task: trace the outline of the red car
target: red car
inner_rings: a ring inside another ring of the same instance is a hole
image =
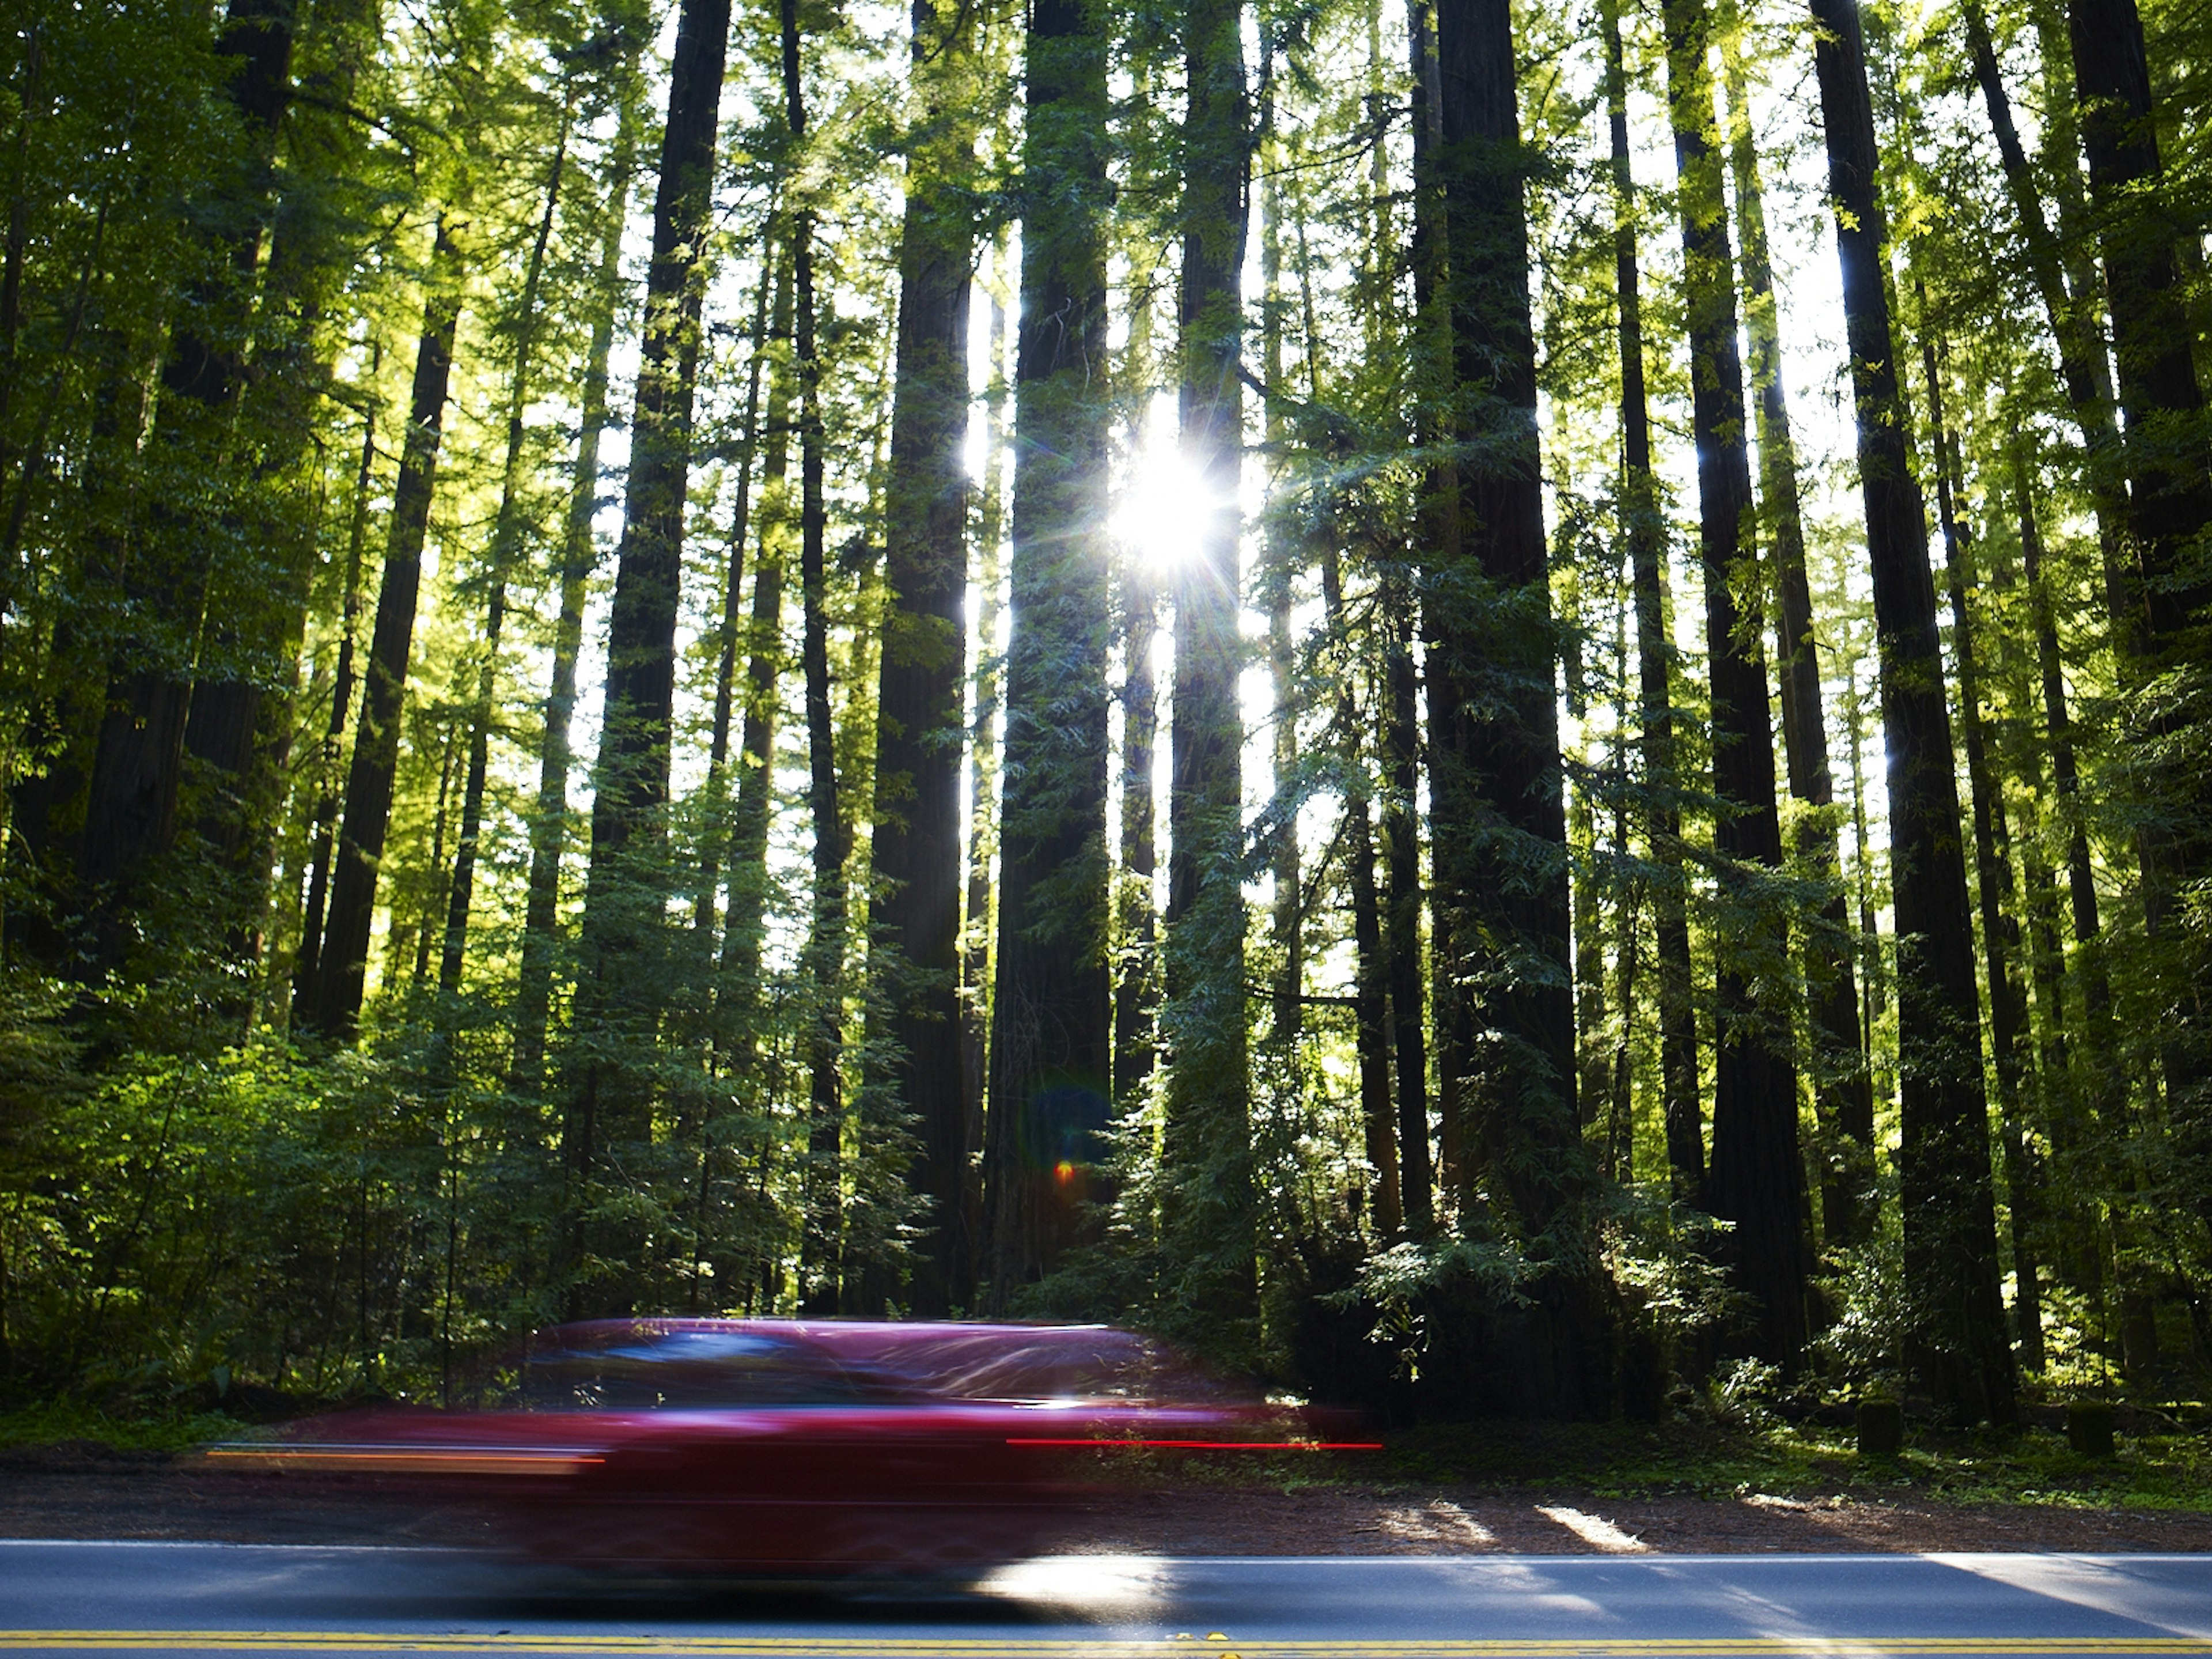
[[[1156,1340],[1111,1328],[759,1320],[633,1319],[556,1327],[532,1340],[526,1358],[520,1408],[489,1412],[370,1411],[308,1420],[276,1442],[214,1446],[209,1455],[220,1467],[376,1476],[491,1506],[532,1552],[579,1564],[776,1574],[972,1571],[1038,1552],[1066,1522],[1083,1493],[1086,1461],[1127,1448],[1208,1453],[1360,1449],[1312,1411],[1271,1407],[1212,1380]]]

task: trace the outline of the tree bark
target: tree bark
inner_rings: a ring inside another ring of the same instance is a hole
[[[977,530],[977,650],[973,672],[973,714],[969,739],[969,841],[961,975],[962,1079],[967,1144],[974,1149],[983,1146],[984,1108],[988,1088],[993,872],[997,839],[999,775],[997,729],[1003,698],[1003,665],[999,650],[1011,381],[1006,372],[1007,330],[1006,242],[1002,237],[994,246],[990,283],[985,460]],[[981,1235],[981,1192],[971,1171],[963,1171],[961,1200],[975,1254],[969,1259],[971,1274],[979,1265]]]
[[[1984,9],[1978,0],[1962,0],[1961,9],[1970,55],[1999,149],[2000,161],[2028,256],[2029,269],[2058,349],[2062,382],[2084,438],[2087,487],[2098,517],[2108,605],[2116,636],[2124,650],[2139,635],[2125,540],[2129,515],[2124,460],[2106,353],[2091,287],[2067,281],[2060,242],[2049,224],[2031,166],[2019,137]],[[2075,169],[2070,121],[2063,122],[2069,131],[2063,166]]]
[[[594,308],[581,387],[580,420],[558,568],[559,609],[554,629],[550,678],[544,708],[538,793],[530,826],[531,857],[520,967],[513,1015],[508,1086],[516,1093],[534,1097],[540,1090],[559,932],[560,874],[568,830],[568,780],[573,760],[571,735],[585,604],[596,557],[592,524],[599,502],[600,439],[608,421],[609,372],[620,284],[621,243],[633,181],[639,124],[635,95],[624,95],[609,169],[608,195],[592,293]]]
[[[406,680],[419,592],[421,564],[434,483],[460,302],[460,254],[453,222],[441,216],[410,396],[409,422],[399,467],[365,684],[361,723],[356,738],[319,969],[313,1026],[330,1038],[349,1042],[358,1028],[378,876],[388,827],[400,743]]]
[[[1974,583],[1966,526],[1961,521],[1955,436],[1947,429],[1941,367],[1923,283],[1915,275],[1923,370],[1928,387],[1930,449],[1936,477],[1938,522],[1946,552],[1946,573],[1961,731],[1967,764],[1978,901],[1989,999],[1989,1030],[1997,1090],[2015,1281],[2014,1309],[2016,1350],[2021,1365],[2033,1371],[2044,1369],[2036,1242],[2042,1200],[2024,1139],[2022,1084],[2027,1063],[2028,1010],[2013,966],[2021,951],[2020,927],[2011,906],[2015,894],[2002,782],[1992,761],[1981,709],[1983,672],[1968,594]]]
[[[2212,575],[2199,544],[2212,518],[2212,458],[2193,349],[2197,334],[2177,255],[2193,248],[2192,263],[2201,263],[2201,234],[2183,229],[2166,208],[2142,22],[2135,0],[2069,0],[2067,13],[2075,71],[2076,100],[2110,305],[2118,399],[2124,418],[2124,443],[2141,625],[2137,651],[2148,674],[2185,666],[2201,672],[2208,656],[2200,629],[2212,600]],[[2206,836],[2198,801],[2160,799],[2164,785],[2154,781],[2153,817],[2137,833],[2147,933],[2163,946],[2160,1051],[2178,1150],[2192,1171],[2197,1212],[2211,1218],[2212,1108],[2201,952],[2188,938],[2185,897],[2207,867]],[[2136,743],[2161,773],[2185,715],[2162,698],[2137,716]]]
[[[774,757],[780,700],[778,683],[784,665],[783,599],[794,519],[788,491],[794,364],[781,357],[772,367],[765,416],[762,482],[738,772],[730,835],[730,879],[722,948],[717,1024],[717,1046],[742,1057],[757,1035],[751,1027],[759,1012],[764,916],[768,895],[767,846],[775,785]],[[779,262],[770,328],[771,337],[788,354],[793,335],[795,297],[791,261],[787,257]]]
[[[1110,1109],[1106,848],[1109,597],[1103,522],[1109,412],[1099,381],[1107,363],[1104,225],[1107,70],[1103,18],[1082,0],[1036,0],[1028,30],[1023,167],[1027,182],[1016,374],[1015,448],[995,980],[986,1144],[987,1306],[1002,1310],[1017,1288],[1048,1269],[1072,1239]]]
[[[1225,1353],[1245,1350],[1256,1310],[1242,889],[1242,799],[1237,481],[1242,469],[1241,293],[1249,157],[1240,6],[1233,0],[1190,0],[1181,17],[1187,89],[1182,155],[1179,407],[1181,454],[1206,497],[1190,556],[1176,573],[1176,655],[1170,752],[1169,894],[1165,920],[1163,1032],[1170,1057],[1162,1146],[1164,1239],[1184,1267],[1183,1307]]]
[[[1874,1097],[1860,1029],[1858,990],[1850,952],[1850,921],[1842,878],[1820,660],[1807,571],[1796,445],[1782,374],[1778,313],[1765,222],[1764,199],[1740,42],[1732,30],[1723,44],[1730,115],[1730,159],[1740,221],[1763,503],[1773,550],[1774,621],[1785,757],[1791,793],[1808,809],[1799,817],[1796,850],[1803,866],[1830,889],[1827,901],[1802,926],[1801,944],[1814,1039],[1811,1060],[1817,1118],[1823,1130],[1822,1233],[1832,1243],[1859,1243],[1875,1221]]]
[[[803,1315],[834,1314],[841,1310],[843,1084],[841,1065],[848,902],[845,867],[852,845],[841,799],[829,670],[823,434],[813,252],[814,207],[804,199],[794,207],[792,222],[795,365],[801,474],[800,542],[802,658],[810,775],[808,801],[813,831],[811,918],[801,965],[811,1004],[804,1044],[808,1069],[807,1156],[802,1185],[799,1307]],[[781,0],[781,45],[787,127],[794,144],[804,145],[807,133],[798,0]]]
[[[510,368],[501,486],[488,566],[489,583],[477,694],[470,711],[469,756],[441,947],[439,986],[441,999],[451,1000],[460,992],[487,782],[489,742],[509,576],[522,532],[519,502],[526,437],[525,416],[538,330],[539,295],[546,254],[566,170],[573,94],[563,105],[559,135],[548,170],[544,204],[517,302],[514,353]]]
[[[1674,653],[1667,619],[1666,534],[1651,468],[1650,429],[1644,356],[1640,275],[1629,150],[1626,78],[1618,4],[1610,0],[1602,11],[1615,219],[1615,255],[1623,443],[1620,508],[1629,553],[1637,631],[1638,749],[1643,771],[1644,831],[1656,872],[1651,885],[1657,967],[1662,1116],[1672,1191],[1677,1200],[1700,1202],[1705,1183],[1705,1144],[1682,843],[1674,699]]]
[[[1699,507],[1699,541],[1711,684],[1715,829],[1722,900],[1716,922],[1716,1085],[1705,1207],[1735,1225],[1726,1246],[1739,1285],[1754,1299],[1753,1351],[1793,1372],[1801,1364],[1808,1331],[1805,1299],[1808,1273],[1796,1079],[1788,1013],[1754,997],[1755,983],[1776,983],[1775,960],[1787,950],[1773,896],[1761,888],[1782,861],[1766,672],[1756,622],[1741,615],[1734,596],[1754,513],[1730,240],[1710,69],[1710,19],[1703,0],[1666,0],[1668,92],[1678,168]]]
[[[712,957],[721,866],[728,837],[729,753],[736,719],[739,647],[744,633],[742,586],[745,547],[750,531],[754,476],[760,453],[761,402],[769,349],[769,309],[779,274],[773,235],[763,238],[763,264],[750,330],[746,393],[738,441],[738,461],[724,574],[722,612],[716,638],[714,689],[701,829],[700,870],[694,903],[693,927],[698,959],[703,966]]]
[[[373,392],[381,376],[382,341],[374,338],[366,386],[369,390],[362,407],[362,439],[351,507],[337,653],[333,676],[331,708],[319,757],[319,785],[312,827],[313,842],[308,896],[294,972],[292,1019],[302,1030],[312,1029],[319,986],[322,942],[340,804],[339,772],[356,677],[355,667],[364,556],[369,519],[369,491],[376,454],[375,426],[379,406]]]
[[[1260,580],[1267,619],[1267,655],[1272,692],[1271,946],[1276,957],[1268,1038],[1285,1056],[1302,1033],[1304,943],[1301,859],[1297,825],[1299,806],[1297,720],[1302,699],[1292,630],[1293,590],[1300,561],[1299,532],[1278,512],[1267,514],[1265,528],[1265,562]],[[1285,396],[1282,217],[1281,151],[1274,134],[1274,68],[1273,40],[1263,35],[1259,128],[1262,149],[1261,234],[1263,426],[1271,497],[1284,473],[1283,453],[1290,434],[1283,404]]]
[[[2069,0],[2067,13],[2075,71],[2078,110],[2110,304],[2118,398],[2125,422],[2124,447],[2139,572],[2142,651],[2156,658],[2172,650],[2212,594],[2207,578],[2185,562],[2184,550],[2212,520],[2212,464],[2202,424],[2204,404],[2191,347],[2195,334],[2175,258],[2177,228],[2152,196],[2162,177],[2142,23],[2134,0]],[[2164,884],[2147,870],[2148,896],[2155,910]]]
[[[973,13],[946,0],[913,0],[911,60],[923,128],[908,156],[884,566],[887,594],[878,706],[870,972],[890,1006],[889,1036],[897,1057],[878,1064],[878,1079],[915,1117],[921,1143],[908,1185],[932,1206],[909,1291],[914,1313],[934,1317],[971,1301],[975,1255],[963,1200],[969,1149],[962,1079],[959,994],[961,717],[968,577],[968,338],[975,230],[966,189],[975,167]]]
[[[1333,527],[1322,556],[1323,606],[1340,685],[1335,711],[1336,739],[1346,781],[1342,800],[1346,880],[1351,889],[1355,958],[1353,1007],[1364,1149],[1373,1178],[1370,1206],[1370,1224],[1377,1241],[1394,1242],[1406,1231],[1403,1187],[1392,1103],[1387,1004],[1389,977],[1383,953],[1380,903],[1376,889],[1370,803],[1366,789],[1352,664],[1354,658],[1345,616],[1340,555]]]
[[[594,794],[574,1024],[584,1038],[563,1133],[564,1163],[573,1179],[586,1180],[614,1167],[650,1136],[651,1086],[634,1062],[656,1034],[665,994],[665,898],[672,883],[666,844],[678,611],[720,99],[729,33],[730,0],[682,0],[678,22],[659,162],[621,540],[610,618],[599,750],[593,768]],[[613,1237],[592,1253],[612,1262],[611,1283],[576,1292],[611,1314],[633,1301],[642,1262],[629,1262],[636,1241]]]
[[[1542,511],[1524,185],[1529,162],[1519,135],[1510,7],[1502,0],[1443,0],[1436,6],[1441,172],[1448,244],[1456,436],[1481,455],[1457,469],[1458,544],[1429,574],[1429,594],[1439,611],[1430,688],[1450,724],[1431,762],[1437,932],[1482,1047],[1471,1066],[1466,1156],[1499,1200],[1498,1218],[1523,1237],[1547,1237],[1561,1245],[1528,1291],[1529,1307],[1510,1324],[1510,1403],[1521,1412],[1570,1416],[1606,1410],[1611,1393],[1604,1319],[1578,1217],[1588,1175],[1576,1114],[1568,876],[1556,704],[1556,635],[1550,608]]]
[[[208,240],[209,265],[222,274],[191,285],[167,346],[149,449],[153,461],[197,488],[165,493],[151,513],[125,598],[136,637],[113,665],[92,768],[76,864],[84,906],[93,919],[90,960],[106,967],[118,961],[128,933],[120,918],[137,870],[173,841],[187,751],[210,764],[216,799],[204,819],[226,865],[243,830],[221,798],[239,799],[252,753],[252,707],[212,688],[235,681],[234,667],[201,635],[210,598],[240,586],[242,574],[225,556],[224,509],[201,505],[198,486],[222,483],[250,470],[229,444],[222,417],[240,396],[246,368],[247,317],[270,203],[269,174],[278,127],[289,99],[293,30],[289,8],[275,0],[231,0],[214,54],[230,71],[225,94],[247,138],[243,168],[218,185],[219,201],[202,204],[196,233]],[[211,688],[194,713],[194,684],[204,679]],[[218,618],[214,641],[225,640],[224,618]]]
[[[1977,1025],[1978,1004],[1958,799],[1922,499],[1908,465],[1892,320],[1881,264],[1885,226],[1876,187],[1879,162],[1856,0],[1812,0],[1815,55],[1835,215],[1879,646],[1881,704],[1889,763],[1892,885],[1897,930],[1901,1095],[1900,1169],[1911,1364],[1940,1405],[1970,1418],[2008,1421],[2014,1411],[2014,1378],[1999,1293],[1987,1121]]]

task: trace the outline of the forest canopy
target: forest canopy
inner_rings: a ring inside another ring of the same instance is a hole
[[[0,43],[0,1374],[13,1389],[162,1398],[220,1377],[308,1398],[471,1398],[534,1326],[629,1312],[1102,1318],[1158,1332],[1282,1389],[1407,1415],[1660,1416],[1729,1389],[1814,1402],[1899,1394],[1957,1422],[2009,1421],[2027,1397],[2192,1389],[2212,1363],[2212,19],[2182,0],[21,0]]]

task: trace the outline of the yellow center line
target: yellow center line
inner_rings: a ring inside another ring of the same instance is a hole
[[[53,1631],[0,1632],[0,1650],[137,1651],[184,1649],[206,1651],[762,1656],[886,1656],[892,1659],[1003,1659],[1023,1654],[1060,1659],[1164,1659],[1178,1655],[1229,1659],[1228,1645],[1241,1657],[1352,1659],[1671,1659],[1702,1656],[1727,1659],[1752,1656],[1851,1656],[1853,1659],[1913,1659],[1918,1656],[2212,1656],[2212,1640],[2161,1638],[1803,1638],[1534,1639],[1530,1640],[1358,1639],[902,1638],[842,1634],[817,1637],[767,1637],[356,1632],[326,1631]]]

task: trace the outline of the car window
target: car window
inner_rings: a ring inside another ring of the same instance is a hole
[[[568,1342],[532,1352],[526,1364],[525,1394],[529,1408],[541,1411],[704,1409],[881,1403],[900,1393],[890,1381],[867,1368],[853,1366],[803,1342],[754,1332],[657,1328],[642,1325],[597,1341]]]

